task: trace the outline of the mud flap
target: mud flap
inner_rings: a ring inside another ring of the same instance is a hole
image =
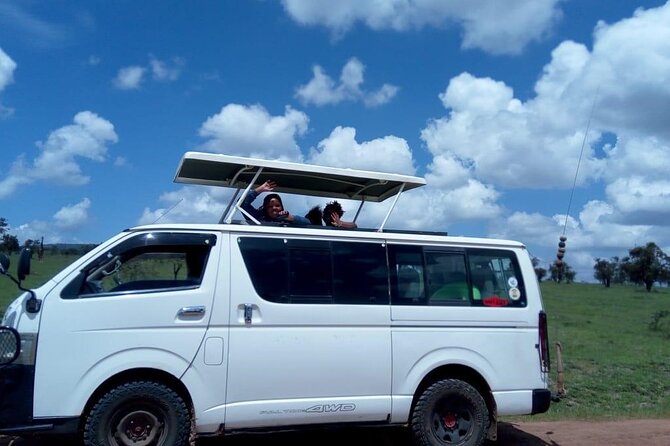
[[[498,426],[497,419],[497,408],[494,397],[490,394],[490,399],[491,403],[490,408],[490,422],[487,434],[487,440],[493,441],[497,441]]]

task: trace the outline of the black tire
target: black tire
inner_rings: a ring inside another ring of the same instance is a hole
[[[135,381],[121,385],[110,390],[101,397],[86,416],[84,431],[84,446],[188,446],[192,427],[192,418],[186,403],[175,391],[160,383],[148,381]]]
[[[440,446],[447,445],[470,446],[479,446],[484,443],[489,425],[489,413],[484,400],[478,391],[471,385],[463,381],[455,379],[446,379],[436,382],[423,391],[414,407],[410,425],[417,443],[421,446]]]

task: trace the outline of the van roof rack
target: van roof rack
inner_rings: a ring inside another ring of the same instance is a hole
[[[277,183],[276,192],[344,199],[361,200],[354,222],[358,216],[365,201],[380,202],[394,196],[394,201],[378,231],[382,230],[401,192],[426,185],[425,179],[419,177],[387,173],[312,165],[292,162],[251,158],[212,153],[194,152],[189,151],[183,154],[173,181],[181,183],[236,188],[235,193],[221,216],[220,223],[230,223],[236,210],[245,213],[240,206],[253,185],[274,179]],[[240,190],[244,190],[242,196],[237,199]]]

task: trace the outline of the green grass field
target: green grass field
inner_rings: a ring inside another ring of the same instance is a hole
[[[626,286],[613,286],[609,289],[595,284],[567,284],[542,283],[544,305],[549,317],[549,331],[552,348],[552,390],[555,390],[556,372],[556,351],[553,343],[560,341],[563,347],[564,373],[567,395],[561,402],[553,403],[548,413],[532,417],[531,420],[654,418],[670,418],[670,288],[655,288],[648,294],[642,287]],[[28,287],[39,286],[78,256],[46,256],[42,262],[33,260],[31,274],[23,284]],[[0,314],[19,293],[14,283],[0,276]],[[15,273],[16,259],[14,255],[10,272]],[[650,326],[654,321],[655,314],[658,329],[653,331]],[[512,420],[527,418],[518,416]]]
[[[36,255],[31,262],[31,273],[21,284],[26,288],[32,288],[37,287],[45,283],[53,276],[75,260],[81,256],[75,255],[45,255],[42,261],[38,261]],[[0,316],[4,311],[8,304],[16,298],[21,292],[17,287],[15,283],[8,278],[0,276]],[[16,268],[18,261],[18,255],[14,254],[10,258],[10,264],[9,273],[16,278]]]
[[[563,348],[564,372],[567,395],[560,403],[553,403],[549,413],[533,417],[533,420],[546,419],[608,419],[652,417],[657,418],[670,418],[670,330],[666,319],[659,330],[653,331],[650,327],[656,313],[670,310],[670,288],[655,288],[648,294],[642,287],[626,286],[613,286],[609,289],[595,284],[566,284],[542,283],[543,298],[549,321],[549,331],[552,344],[552,390],[556,379],[555,341],[560,341]]]

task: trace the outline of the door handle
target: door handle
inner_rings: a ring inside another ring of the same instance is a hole
[[[244,318],[245,324],[251,324],[252,320],[253,310],[253,306],[250,304],[244,304]]]
[[[203,306],[189,306],[187,307],[183,307],[178,311],[177,315],[180,316],[202,316],[206,313],[206,308]]]

